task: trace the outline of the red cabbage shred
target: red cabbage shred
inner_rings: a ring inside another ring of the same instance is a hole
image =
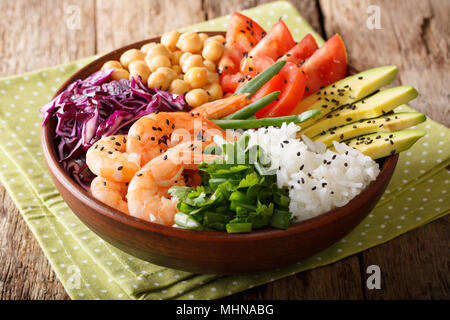
[[[188,107],[183,96],[156,89],[152,90],[143,84],[140,78],[130,80],[109,81],[113,69],[97,71],[84,80],[78,80],[69,85],[64,91],[40,109],[44,116],[43,125],[47,122],[50,117],[56,118],[57,122],[55,130],[58,157],[64,168],[79,184],[88,189],[93,177],[85,162],[85,154],[88,148],[103,137],[118,134],[126,134],[131,124],[143,116],[158,111],[165,112],[188,111]]]

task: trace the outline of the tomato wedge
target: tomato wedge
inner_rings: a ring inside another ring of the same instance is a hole
[[[235,93],[234,92],[239,88],[241,83],[243,83],[241,79],[244,79],[244,74],[243,74],[239,72],[238,73],[232,74],[225,74],[221,76],[221,84],[220,82],[223,92]]]
[[[311,34],[308,34],[298,43],[278,60],[285,60],[293,63],[300,66],[319,48],[314,38]]]
[[[302,99],[305,88],[305,76],[297,65],[291,62],[287,62],[283,69],[255,94],[251,99],[255,101],[272,92],[279,90],[281,92],[278,98],[270,104],[255,114],[257,118],[276,117],[290,115],[293,110],[301,99]]]
[[[257,56],[259,57],[255,57],[249,58],[251,57],[244,58],[241,60],[240,67],[240,72],[247,74],[256,73],[256,74],[261,72],[269,67],[273,64],[274,64],[274,60],[266,56]]]
[[[345,46],[341,37],[337,33],[322,46],[302,65],[301,70],[306,76],[306,85],[304,97],[306,97],[315,92],[321,88],[333,83],[345,77],[347,72],[347,55]]]
[[[226,43],[224,53],[218,65],[220,74],[230,74],[238,71],[240,62],[244,55],[245,55],[262,39],[265,33],[264,29],[251,19],[243,15],[238,12],[234,12],[231,16],[226,34]]]
[[[295,42],[291,34],[283,20],[278,21],[264,37],[249,53],[249,57],[266,56],[275,60],[276,60],[285,54],[290,49],[295,46]]]

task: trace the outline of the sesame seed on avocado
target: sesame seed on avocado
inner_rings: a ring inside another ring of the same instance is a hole
[[[380,91],[356,103],[341,107],[331,113],[332,117],[328,118],[322,119],[306,129],[302,129],[300,133],[305,135],[311,138],[316,136],[323,131],[327,131],[332,128],[343,125],[360,121],[377,117],[389,112],[398,106],[407,102],[417,97],[418,93],[412,86],[398,86]]]
[[[311,140],[323,142],[329,148],[334,140],[339,142],[372,133],[383,132],[393,132],[413,126],[426,120],[426,116],[424,114],[417,112],[403,112],[391,114],[389,116],[383,115],[377,118],[365,120],[361,123],[344,125],[335,129],[333,134],[329,131],[324,134],[325,135],[319,134]]]
[[[322,109],[322,114],[302,124],[302,128],[306,128],[329,113],[341,106],[350,104],[360,100],[392,82],[396,78],[398,71],[397,66],[391,65],[370,69],[345,78],[334,83],[301,100],[291,114],[299,114],[306,110],[315,109]]]
[[[416,130],[404,129],[394,132],[376,133],[357,138],[354,138],[346,142],[350,146],[360,151],[364,154],[371,157],[374,160],[388,156],[408,150],[416,141],[426,134],[426,132],[422,130]],[[334,147],[329,149],[335,151]]]

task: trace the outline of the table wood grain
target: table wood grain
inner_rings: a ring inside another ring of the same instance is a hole
[[[0,10],[3,14],[0,22],[0,77],[26,72],[105,52],[128,43],[157,35],[169,30],[220,16],[268,2],[263,0],[148,0],[0,0]],[[450,65],[449,46],[450,3],[446,0],[411,1],[374,0],[368,1],[296,0],[291,1],[307,20],[326,38],[337,32],[341,34],[347,46],[350,64],[361,70],[380,65],[395,64],[401,67],[397,83],[411,84],[419,90],[421,96],[410,104],[433,119],[450,126],[450,114],[448,86]],[[449,267],[450,263],[450,217],[445,217],[384,244],[330,265],[291,276],[233,295],[232,299],[450,299]],[[0,299],[69,299],[37,243],[4,188],[0,186]],[[368,290],[366,286],[366,267],[372,264],[380,265],[382,275],[382,290]],[[379,8],[381,29],[369,29],[366,24],[370,4]],[[80,10],[79,28],[69,27],[72,10]]]

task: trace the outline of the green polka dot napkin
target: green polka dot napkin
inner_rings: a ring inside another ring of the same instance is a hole
[[[445,167],[450,164],[450,130],[430,119],[416,127],[426,129],[429,133],[410,150],[401,154],[397,168],[388,189],[372,213],[355,229],[343,239],[329,248],[310,258],[287,267],[260,273],[235,276],[201,275],[160,267],[130,256],[109,245],[84,226],[66,205],[51,181],[41,151],[39,137],[41,119],[38,109],[48,101],[63,81],[93,58],[1,80],[0,81],[0,178],[38,241],[68,293],[74,299],[216,299],[305,270],[331,263],[394,238],[407,231],[422,225],[449,213],[450,202],[448,196],[450,175]],[[244,11],[267,29],[281,17],[285,20],[297,41],[307,33],[314,31],[288,2],[276,2]],[[227,17],[217,19],[190,27],[191,30],[225,30]],[[323,43],[319,36],[314,33],[317,39]]]

